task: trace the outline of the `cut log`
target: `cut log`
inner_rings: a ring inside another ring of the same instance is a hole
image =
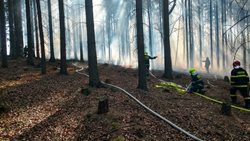
[[[97,114],[103,114],[108,112],[109,110],[108,98],[107,97],[104,97],[100,98],[98,105],[98,110]]]

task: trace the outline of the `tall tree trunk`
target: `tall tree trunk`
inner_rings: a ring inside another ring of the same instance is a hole
[[[71,49],[72,49],[71,46],[71,36],[70,29],[71,31],[70,27],[70,23],[69,18],[64,18],[66,19],[65,23],[66,21],[65,25],[66,23],[66,29],[65,27],[66,31],[65,35],[66,37],[66,42],[67,40],[66,45],[66,59],[68,55],[68,57],[70,57]],[[65,10],[66,11],[65,14],[66,12],[66,17],[69,17],[69,8],[68,6]],[[67,3],[70,1],[68,0],[65,2]]]
[[[185,12],[186,14],[185,9],[185,4],[184,0],[182,0],[182,19],[183,27],[182,25],[183,29],[183,36],[182,34],[183,38],[183,42],[182,40],[183,46],[183,58],[181,59],[185,60],[186,58],[185,59],[186,47],[186,39],[185,41],[186,37],[186,34],[185,33],[187,32],[185,26],[185,22],[186,16]]]
[[[138,73],[139,77],[138,82],[138,88],[143,90],[147,90],[146,77],[146,68],[144,60],[144,44],[143,27],[142,10],[142,0],[136,0],[136,18],[137,36],[137,41],[138,59]]]
[[[23,1],[20,0],[18,0],[14,2],[15,12],[14,17],[15,23],[14,21],[15,29],[15,34],[16,38],[15,36],[16,42],[16,49],[17,57],[22,57],[23,55],[23,38],[22,23],[22,6],[21,2]]]
[[[193,33],[193,21],[192,6],[192,0],[188,0],[189,2],[188,1],[189,6],[188,4],[189,10],[189,37],[190,41],[189,39],[190,49],[190,66],[193,67],[194,67],[194,48]]]
[[[38,31],[39,33],[38,29],[37,20],[38,20],[37,17],[37,11],[36,4],[36,0],[33,1],[34,7],[34,15],[35,29],[36,44],[36,57],[39,58],[40,58],[40,52],[39,49],[40,51],[39,46],[39,38]]]
[[[247,59],[246,53],[247,55],[247,51],[246,47],[247,49],[246,44],[246,37],[244,32],[242,32],[242,37],[243,47],[242,45],[243,49],[242,47],[243,51],[243,67],[246,68],[247,66],[247,62],[246,57]]]
[[[224,52],[225,45],[224,47],[225,43],[224,45],[225,39],[224,32],[224,28],[226,21],[225,22],[226,14],[226,10],[225,12],[226,8],[225,10],[226,1],[225,0],[221,0],[221,7],[222,5],[221,12],[221,20],[222,18],[221,22],[222,28],[221,26],[222,32],[221,31],[222,35],[221,38],[222,36],[222,48],[221,46],[222,50],[222,62],[223,68],[224,70],[226,65],[225,60],[225,50]]]
[[[172,71],[172,63],[171,56],[170,41],[169,24],[169,10],[168,6],[169,4],[169,0],[163,0],[163,27],[164,43],[164,62],[165,66],[164,73],[164,77],[171,79],[173,78]]]
[[[248,61],[250,60],[250,43],[248,42]],[[248,32],[247,37],[247,41],[248,41],[250,41],[250,34],[249,36],[250,31],[248,27],[247,30],[247,34]],[[248,68],[249,73],[250,71],[250,62],[248,62]],[[249,22],[250,24],[250,22],[249,18],[246,19],[248,24]]]
[[[233,23],[232,18],[233,20],[233,16],[234,14],[232,10],[233,6],[232,2],[229,7],[229,25],[232,25]],[[230,29],[229,40],[230,48],[234,47],[233,46],[233,33],[232,35],[233,31],[232,28]],[[235,60],[230,59],[227,55],[226,62],[231,62]],[[229,54],[227,53],[231,54],[232,52],[233,51],[229,49],[229,50],[226,48],[227,49],[226,54]]]
[[[6,22],[5,17],[5,13],[4,0],[0,0],[0,45],[1,51],[2,63],[1,67],[2,65],[2,68],[7,68],[8,66],[7,57],[6,42],[6,25],[5,27]]]
[[[247,34],[250,34],[246,31],[248,30],[242,30],[242,34],[243,46],[243,65],[246,70],[247,66],[247,42],[249,42],[249,40],[247,40]],[[247,24],[249,24],[247,20],[248,19],[245,19],[241,27],[244,28],[246,26],[250,26]],[[246,15],[247,17],[248,12],[246,12],[244,11],[242,15],[245,17]]]
[[[87,27],[87,34],[88,52],[88,56],[89,74],[89,85],[93,87],[100,87],[101,85],[101,83],[99,77],[97,65],[96,47],[95,38],[94,24],[93,13],[93,7],[92,0],[85,0],[86,19]]]
[[[202,57],[203,42],[202,41],[203,37],[202,34],[203,36],[202,31],[202,27],[203,23],[202,25],[203,11],[203,2],[202,4],[201,0],[198,0],[198,10],[199,24],[199,54],[200,58],[199,63],[200,63],[200,67],[202,67],[202,61],[203,55]]]
[[[216,53],[217,59],[216,57],[217,61],[217,68],[221,67],[220,66],[220,48],[219,41],[220,43],[219,39],[220,41],[219,34],[219,13],[218,4],[218,0],[216,0],[216,4],[215,7],[216,15],[215,13],[216,19],[215,18],[216,22]]]
[[[9,20],[9,29],[10,45],[10,54],[11,58],[15,59],[16,57],[17,59],[16,47],[15,40],[14,25],[14,17],[13,0],[8,0],[8,6],[9,18],[8,16]]]
[[[78,36],[77,31],[78,31],[76,27],[77,27],[75,23],[74,25],[73,30],[73,34],[74,48],[74,60],[78,60],[77,55],[77,51],[78,53],[77,49],[78,39],[77,38]],[[74,19],[75,21],[75,16]]]
[[[188,0],[185,0],[185,9],[184,7],[185,11],[185,25],[186,29],[185,27],[186,31],[185,30],[186,34],[186,54],[187,68],[191,67],[190,66],[189,59],[189,33],[188,35],[189,31],[189,28],[188,23],[189,15],[188,4]]]
[[[163,1],[161,0],[159,0],[159,7],[158,5],[159,9],[158,7],[159,11],[159,29],[161,37],[160,44],[161,49],[160,47],[161,55],[161,56],[164,56],[164,36],[162,32],[163,30],[163,15],[162,11],[163,7]],[[162,60],[160,61],[164,61],[164,57],[162,57]]]
[[[46,74],[46,65],[45,54],[44,39],[43,28],[42,21],[42,17],[40,4],[40,0],[36,0],[37,7],[38,23],[39,27],[40,39],[41,43],[40,41],[41,51],[41,72],[42,74]]]
[[[31,12],[30,10],[31,24],[31,28],[32,38],[31,36],[32,44],[33,46],[31,51],[32,53],[33,59],[35,56],[34,41],[35,40],[34,35],[34,1],[32,0],[30,0],[30,6]]]
[[[62,0],[58,0],[59,6],[59,11],[60,27],[60,47],[61,51],[60,52],[61,56],[60,60],[61,58],[60,65],[60,73],[63,74],[67,75],[68,74],[67,71],[66,56],[66,44],[65,29],[65,20],[64,5],[64,1]]]
[[[81,24],[78,26],[80,27],[79,31],[80,33],[78,34],[80,34],[79,38],[80,42],[80,61],[83,62],[84,62],[83,55],[83,46],[82,35],[82,31]]]
[[[28,48],[28,53],[27,64],[30,65],[34,65],[33,56],[34,55],[32,49],[33,51],[34,46],[34,42],[33,44],[32,39],[33,37],[31,27],[33,25],[31,25],[30,4],[30,0],[25,0],[26,10],[27,27],[27,32]]]
[[[148,10],[147,8],[148,23],[148,26],[149,30],[148,28],[149,40],[149,48],[150,54],[154,54],[153,49],[153,39],[154,35],[153,37],[152,22],[151,18],[152,16],[152,7],[151,9],[152,5],[151,0],[147,0],[147,6]]]
[[[111,29],[110,18],[105,19],[107,20],[107,25],[106,23],[108,35],[107,39],[108,37],[108,53],[109,51],[108,56],[108,60],[111,61],[111,55],[112,57],[111,50],[111,39],[112,41],[111,36]]]
[[[212,3],[213,5],[212,0],[210,0],[210,49],[211,53],[210,51],[211,55],[210,58],[211,56],[211,67],[213,67],[213,10],[212,5],[213,7]]]
[[[50,44],[50,62],[55,62],[54,50],[53,35],[53,28],[52,19],[51,4],[51,0],[46,1],[48,2],[48,10],[49,24],[49,30]]]
[[[80,61],[83,62],[84,62],[83,55],[83,47],[82,34],[82,23],[81,25],[82,21],[81,19],[82,15],[80,11],[80,7],[79,9],[79,16],[80,14],[79,19],[79,35],[80,49]]]

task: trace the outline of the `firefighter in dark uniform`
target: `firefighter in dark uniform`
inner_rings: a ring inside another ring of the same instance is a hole
[[[201,93],[202,94],[204,93],[203,88],[204,90],[204,84],[203,80],[202,80],[200,75],[198,74],[194,68],[191,68],[189,71],[189,72],[191,76],[191,83],[188,88],[187,91],[188,92],[192,93],[193,92]]]
[[[158,57],[156,56],[152,57],[147,54],[149,53],[145,52],[144,55],[144,59],[146,70],[146,75],[149,76],[149,72],[150,64],[149,59],[155,59]]]
[[[233,64],[233,70],[231,72],[231,78],[230,76],[231,81],[230,82],[232,87],[231,87],[230,91],[232,103],[235,104],[237,100],[237,96],[236,93],[238,89],[240,93],[244,98],[245,102],[245,108],[250,108],[250,97],[248,92],[248,88],[249,78],[248,74],[244,69],[240,67],[240,62],[238,61],[234,61]]]

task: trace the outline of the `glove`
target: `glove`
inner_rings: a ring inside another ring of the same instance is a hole
[[[158,57],[156,56],[153,58],[156,59]]]

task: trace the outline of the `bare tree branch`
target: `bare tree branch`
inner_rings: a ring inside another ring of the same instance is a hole
[[[233,28],[235,26],[240,22],[249,17],[250,17],[250,15],[246,15],[246,16],[242,18],[234,24],[223,33],[223,35],[227,33],[226,32]]]

